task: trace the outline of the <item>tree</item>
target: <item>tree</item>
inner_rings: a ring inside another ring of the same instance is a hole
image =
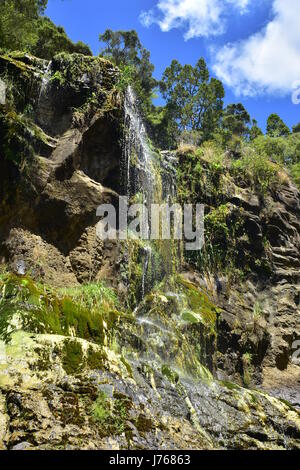
[[[57,26],[47,17],[40,17],[38,23],[37,30],[38,38],[35,44],[31,48],[31,52],[37,56],[49,60],[56,54],[60,52],[79,53],[86,55],[93,55],[90,49],[87,45],[80,41],[75,44],[70,40],[63,27]]]
[[[152,139],[159,148],[166,149],[175,149],[177,145],[176,146],[176,141],[178,134],[178,130],[176,122],[172,118],[169,113],[169,109],[165,106],[156,106],[152,105],[147,116],[147,120],[148,126],[150,133]]]
[[[0,0],[0,47],[9,50],[18,50],[27,51],[41,58],[50,60],[55,54],[62,52],[67,52],[71,53],[76,52],[91,56],[92,54],[88,46],[81,42],[74,44],[68,37],[62,27],[57,26],[48,18],[43,16],[47,4],[47,0],[24,0],[20,1],[14,0]]]
[[[289,135],[290,134],[290,130],[286,124],[283,121],[277,114],[271,114],[268,119],[267,122],[267,134],[271,137],[285,137]]]
[[[296,125],[292,127],[292,131],[295,135],[295,133],[300,133],[300,123],[296,124]]]
[[[250,116],[246,109],[240,102],[236,104],[229,104],[224,111],[222,121],[222,126],[227,133],[231,136],[233,135],[239,137],[246,137],[249,133],[249,129],[248,125],[249,125],[251,121]]]
[[[255,140],[258,137],[263,135],[263,134],[262,130],[258,127],[258,124],[256,120],[254,118],[252,121],[252,126],[249,132],[249,137],[251,141]]]
[[[176,124],[179,132],[188,131],[199,132],[202,141],[210,138],[218,125],[221,117],[223,107],[224,89],[222,83],[218,80],[210,77],[208,69],[204,59],[200,58],[194,68],[191,64],[182,66],[178,61],[173,60],[170,66],[164,72],[160,86],[163,97],[166,101],[166,106],[170,117]]]
[[[126,67],[132,67],[133,71],[132,80],[135,90],[141,100],[141,104],[145,111],[148,111],[151,105],[153,91],[157,83],[153,76],[154,67],[150,60],[150,52],[144,48],[139,39],[137,32],[133,30],[129,31],[113,31],[108,29],[102,34],[99,37],[100,42],[105,44],[100,51],[100,55],[109,59],[122,70]]]
[[[36,23],[39,17],[44,11],[47,5],[47,0],[0,0],[0,47],[9,50],[29,50],[30,48],[35,42],[37,38],[36,27]]]

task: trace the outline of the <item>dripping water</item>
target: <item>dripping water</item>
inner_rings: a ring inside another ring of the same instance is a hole
[[[144,298],[145,294],[145,285],[147,277],[148,269],[151,258],[152,250],[150,246],[146,246],[144,249],[145,255],[143,270],[142,281],[142,298]]]
[[[126,90],[124,107],[125,111],[125,133],[123,149],[123,160],[122,164],[126,195],[130,197],[139,192],[143,193],[147,202],[150,203],[152,199],[153,193],[154,178],[152,161],[153,157],[153,153],[150,148],[146,128],[142,117],[138,107],[138,102],[132,87],[129,86]]]
[[[43,75],[38,100],[38,106],[39,106],[41,101],[46,94],[48,86],[51,76],[51,69],[52,63],[51,59],[47,65],[47,66]]]
[[[52,61],[50,61],[45,68],[40,88],[39,93],[37,104],[37,118],[39,125],[43,126],[47,126],[49,119],[49,107],[48,90],[51,77],[51,73]]]
[[[156,203],[160,204],[164,202],[171,203],[175,200],[176,192],[176,171],[175,158],[173,152],[161,152],[159,156],[151,147],[146,128],[142,115],[139,109],[139,103],[133,89],[129,86],[126,90],[124,104],[124,125],[125,129],[124,136],[121,168],[122,192],[132,201],[133,196],[137,196],[139,201],[142,201],[144,205],[148,210],[148,218],[144,221],[148,226],[148,234],[151,226],[151,204]],[[141,289],[141,296],[143,300],[146,293],[147,289],[151,287],[151,282],[147,282],[148,277],[156,281],[156,272],[149,273],[151,258],[155,249],[157,252],[157,247],[152,246],[152,241],[151,243],[143,249]],[[165,261],[161,256],[161,266],[156,267],[159,273],[165,270]],[[170,254],[168,261],[170,264],[172,256],[172,242],[170,242]],[[156,269],[154,264],[151,269]]]

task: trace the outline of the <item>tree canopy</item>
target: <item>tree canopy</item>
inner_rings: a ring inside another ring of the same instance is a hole
[[[171,64],[164,72],[160,86],[163,98],[166,100],[166,105],[169,116],[177,126],[179,132],[186,131],[199,132],[204,140],[210,138],[218,125],[221,117],[223,107],[224,89],[222,83],[215,78],[211,78],[206,64],[204,59],[200,58],[194,67],[191,65],[186,65],[182,66],[177,60],[173,60]]]
[[[50,19],[43,16],[47,5],[47,0],[0,0],[0,48],[10,51],[17,50],[27,51],[41,58],[49,59],[59,52],[78,52],[87,55],[92,54],[88,46],[81,42],[74,44],[68,37],[63,28],[55,25]]]
[[[37,32],[38,38],[35,44],[31,48],[31,52],[35,55],[50,60],[53,56],[59,52],[80,53],[86,55],[93,55],[89,47],[81,41],[74,43],[69,39],[63,27],[57,26],[47,17],[42,17],[39,19]]]
[[[240,102],[236,104],[229,104],[224,111],[223,115],[222,124],[223,128],[231,134],[241,137],[246,137],[249,133],[249,125],[251,121],[250,116],[246,109]]]
[[[299,133],[300,131],[300,123],[297,124],[292,127],[292,131],[295,135],[295,133]]]
[[[268,119],[267,122],[267,134],[271,137],[285,137],[289,135],[290,134],[290,130],[286,124],[283,121],[277,114],[271,114]]]
[[[1,0],[0,5],[0,47],[10,50],[26,50],[32,45],[36,37],[36,32],[33,25],[44,11],[47,4],[47,0],[24,0],[20,1],[16,0]]]
[[[151,100],[154,88],[156,87],[157,83],[153,76],[154,66],[150,60],[150,52],[142,45],[140,40],[136,31],[114,31],[107,29],[104,33],[99,35],[99,42],[104,45],[100,50],[100,55],[109,59],[117,66],[123,70],[127,67],[131,68],[132,81],[135,85],[135,89],[141,100],[141,103],[145,110],[148,110],[151,105]]]

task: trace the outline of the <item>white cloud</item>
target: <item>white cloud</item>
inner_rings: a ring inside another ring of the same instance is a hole
[[[244,41],[225,46],[216,54],[214,70],[217,75],[224,83],[233,88],[237,95],[253,96],[265,93],[286,95],[292,92],[293,83],[300,80],[300,29],[299,25],[300,11],[300,2],[296,0],[273,0],[273,18],[263,30],[251,36]]]
[[[183,37],[187,40],[192,38],[201,36],[206,37],[219,35],[224,32],[224,18],[230,4],[243,14],[252,0],[158,0],[157,9],[141,13],[140,18],[143,24],[147,27],[154,23],[158,24],[163,32],[167,32],[174,28],[184,28],[186,31]]]

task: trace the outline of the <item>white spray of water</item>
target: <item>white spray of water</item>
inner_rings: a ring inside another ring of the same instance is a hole
[[[48,63],[44,73],[43,76],[39,94],[38,102],[38,106],[45,95],[47,90],[48,86],[51,76],[51,71],[52,61],[48,61],[50,62]]]

